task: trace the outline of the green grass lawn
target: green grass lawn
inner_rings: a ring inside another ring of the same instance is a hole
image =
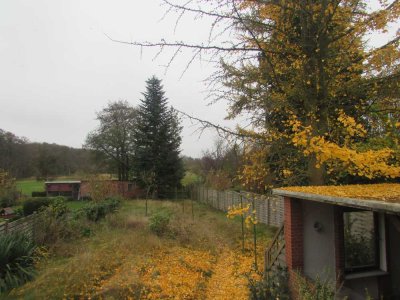
[[[67,201],[66,204],[68,208],[72,211],[75,211],[81,208],[87,204],[89,202],[87,201]]]
[[[17,180],[16,183],[16,187],[19,192],[20,190],[22,194],[27,196],[31,196],[32,192],[35,191],[44,191],[44,181],[38,181],[33,179],[29,179],[25,180],[26,179],[22,180]]]

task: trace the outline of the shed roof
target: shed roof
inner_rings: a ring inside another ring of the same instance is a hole
[[[77,184],[82,182],[80,181],[76,181],[72,180],[68,181],[67,180],[65,181],[46,181],[45,184]]]
[[[358,208],[395,213],[400,215],[400,184],[366,184],[364,185],[327,186],[284,187],[286,188],[273,189],[273,194],[283,196],[308,200],[313,201]]]

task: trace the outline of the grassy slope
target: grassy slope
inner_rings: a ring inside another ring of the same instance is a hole
[[[242,278],[235,288],[231,283],[235,282],[227,271],[234,265],[240,266],[235,253],[240,253],[240,221],[227,219],[223,213],[195,204],[195,219],[192,218],[190,201],[186,201],[185,214],[182,214],[182,204],[165,201],[151,201],[149,205],[149,216],[162,209],[174,215],[170,225],[170,231],[167,236],[159,237],[150,232],[148,225],[149,220],[144,215],[144,201],[126,201],[118,213],[108,216],[106,220],[96,225],[95,234],[91,237],[78,240],[62,242],[56,245],[48,258],[38,261],[38,276],[35,280],[16,290],[9,297],[29,299],[57,299],[87,296],[96,298],[118,299],[130,296],[139,299],[157,299],[161,289],[164,294],[173,293],[180,293],[181,297],[193,299],[224,299],[227,293],[231,294],[244,289]],[[260,262],[262,250],[273,233],[272,229],[261,226],[259,234],[260,246]],[[223,285],[224,275],[229,284]],[[250,247],[251,243],[249,238],[247,246]],[[145,290],[146,298],[141,294]],[[242,297],[237,294],[237,300]],[[216,297],[219,292],[222,296]]]

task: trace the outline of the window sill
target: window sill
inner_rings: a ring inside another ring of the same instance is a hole
[[[361,278],[372,277],[388,275],[388,272],[380,270],[374,270],[372,271],[368,271],[353,273],[345,275],[345,280],[348,280]]]

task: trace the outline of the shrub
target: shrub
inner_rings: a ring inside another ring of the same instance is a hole
[[[55,199],[51,199],[50,205],[48,207],[52,214],[57,218],[62,216],[66,214],[69,210],[65,203],[66,201],[64,197],[60,196],[58,197],[53,198]]]
[[[46,197],[47,195],[47,193],[43,191],[32,191],[31,196],[34,197]]]
[[[334,285],[327,280],[323,280],[319,277],[312,281],[308,280],[300,274],[297,274],[298,291],[302,299],[307,300],[332,300],[336,299],[335,294],[335,289]]]
[[[39,245],[47,245],[47,246],[55,244],[57,241],[75,238],[82,236],[82,228],[84,225],[81,220],[70,218],[68,214],[69,211],[66,205],[64,197],[57,197],[53,199],[48,207],[41,207],[38,216],[38,220],[35,224],[35,236],[34,234],[35,242]]]
[[[35,274],[33,254],[36,248],[35,244],[26,236],[22,234],[13,233],[0,236],[0,293],[2,293],[19,286],[33,278]]]
[[[27,199],[23,204],[23,211],[25,216],[30,215],[37,211],[42,207],[45,207],[50,205],[51,201],[49,198],[30,198],[32,199]]]
[[[0,207],[4,208],[9,207],[15,205],[16,201],[14,196],[10,194],[8,195],[7,195],[0,197]]]
[[[167,213],[163,212],[158,212],[149,218],[149,226],[151,231],[158,235],[161,235],[167,232],[169,223],[170,221],[170,217]]]
[[[116,211],[120,203],[119,199],[115,198],[109,198],[109,199],[98,202],[92,202],[88,204],[84,207],[82,209],[83,214],[85,215],[87,219],[91,221],[96,222],[105,217],[108,213],[112,213]]]
[[[275,269],[269,271],[267,275],[260,281],[256,281],[249,276],[250,299],[253,300],[283,299],[290,299],[290,294],[288,284],[288,274],[287,269],[282,267],[278,265]]]

